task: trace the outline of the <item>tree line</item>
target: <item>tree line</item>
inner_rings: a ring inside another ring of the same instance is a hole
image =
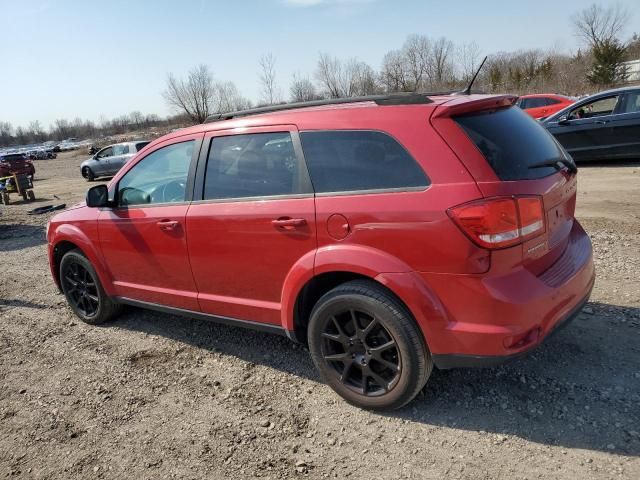
[[[259,59],[257,79],[260,85],[260,98],[255,104],[241,93],[232,81],[218,81],[206,65],[198,65],[181,78],[169,73],[163,97],[176,116],[165,119],[136,112],[97,124],[87,120],[56,120],[46,132],[37,121],[15,129],[7,122],[0,122],[0,145],[32,143],[48,139],[59,140],[73,136],[85,138],[123,133],[155,126],[204,122],[208,115],[274,104],[398,92],[445,92],[463,89],[482,62],[484,53],[476,41],[457,45],[446,37],[432,38],[425,35],[413,34],[408,36],[403,44],[383,55],[379,70],[356,58],[343,59],[326,53],[319,53],[315,70],[308,74],[295,73],[291,78],[287,96],[278,83],[276,57],[270,52]],[[522,94],[538,92],[552,92],[576,96],[623,84],[627,81],[629,73],[624,61],[640,58],[640,39],[637,34],[625,42],[620,37],[629,19],[629,13],[619,5],[607,8],[594,4],[573,15],[571,19],[574,33],[582,40],[581,48],[570,54],[535,49],[491,53],[473,88],[488,93],[505,93]]]

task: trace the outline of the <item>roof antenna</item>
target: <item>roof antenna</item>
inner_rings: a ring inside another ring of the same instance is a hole
[[[485,56],[482,62],[477,70],[466,88],[458,93],[458,94],[463,95],[470,95],[472,86],[486,61],[488,57],[486,56]]]

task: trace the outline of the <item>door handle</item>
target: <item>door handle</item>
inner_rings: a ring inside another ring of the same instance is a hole
[[[162,230],[168,231],[172,231],[176,229],[179,225],[180,224],[178,221],[174,220],[162,220],[157,222],[158,227]]]
[[[292,230],[299,227],[305,226],[307,223],[306,219],[302,218],[293,218],[284,217],[272,220],[272,224],[277,228],[288,230]]]
[[[597,120],[593,123],[600,125],[603,125],[608,123],[608,121],[604,120]]]

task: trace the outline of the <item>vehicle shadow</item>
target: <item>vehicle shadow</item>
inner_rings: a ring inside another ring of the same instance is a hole
[[[414,401],[398,411],[377,414],[430,425],[493,434],[496,444],[506,441],[512,436],[547,445],[602,451],[640,457],[640,410],[636,407],[640,401],[640,382],[636,375],[640,370],[640,349],[634,340],[640,327],[640,308],[590,303],[587,309],[591,314],[582,313],[571,325],[556,334],[528,356],[505,365],[491,369],[435,370],[424,389]],[[112,326],[161,336],[205,350],[218,352],[319,382],[319,378],[305,347],[292,344],[284,337],[131,308]]]
[[[45,232],[44,226],[38,225],[12,224],[8,224],[0,223],[0,252],[6,252],[15,251],[40,245],[46,243]]]
[[[6,299],[0,298],[0,311],[6,308],[12,308],[19,307],[37,309],[46,309],[50,306],[43,304],[37,303],[26,300],[18,299]]]

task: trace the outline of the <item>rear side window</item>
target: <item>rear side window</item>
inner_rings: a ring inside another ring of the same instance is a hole
[[[114,145],[113,148],[113,155],[115,156],[120,155],[124,155],[129,153],[129,146],[127,145]]]
[[[274,133],[241,134],[229,136],[217,137],[212,139],[207,162],[204,191],[204,199],[218,199],[274,196],[310,193],[306,171],[302,167],[295,153],[291,135],[288,131]]]
[[[519,109],[514,107],[504,109],[487,111],[455,117],[453,118],[478,148],[501,180],[520,180],[541,178],[553,174],[558,170],[553,167],[536,167],[536,164],[565,157],[561,148],[550,134],[536,121]]]
[[[424,188],[429,185],[429,181],[423,170],[403,147],[395,139],[384,133],[376,131],[308,131],[300,133],[305,157],[314,189],[318,193],[417,188]]]

